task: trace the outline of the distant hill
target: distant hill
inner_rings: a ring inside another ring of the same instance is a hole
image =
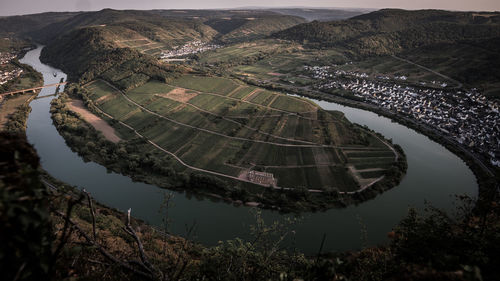
[[[48,26],[52,24],[66,20],[75,16],[79,14],[78,12],[52,12],[46,13],[19,16],[1,17],[0,20],[0,36],[4,37],[13,36],[30,37],[38,31],[43,29]]]
[[[286,15],[291,15],[301,17],[309,21],[315,21],[313,20],[321,21],[325,21],[342,20],[357,16],[374,10],[356,9],[332,9],[310,8],[273,8],[267,10]]]
[[[61,13],[48,13],[0,18],[0,36],[29,38],[45,44],[78,28],[101,26],[105,25],[107,29],[115,33],[116,41],[120,38],[141,38],[161,43],[167,46],[175,46],[191,40],[201,40],[205,41],[216,39],[223,43],[231,43],[263,38],[277,32],[305,22],[303,18],[296,16],[262,10],[155,10],[147,11],[127,10],[123,11],[108,9],[95,12]]]
[[[111,37],[115,40],[140,39],[146,39],[171,45],[180,44],[190,40],[211,40],[218,32],[196,20],[174,19],[167,19],[147,11],[122,11],[106,9],[96,12],[88,12],[79,14],[64,21],[54,23],[44,28],[38,36],[41,40],[49,41],[73,30],[86,27],[99,27],[106,30]]]
[[[98,76],[106,76],[117,85],[125,89],[139,85],[151,78],[162,80],[171,76],[170,69],[166,70],[152,58],[145,55],[157,56],[163,51],[195,41],[209,42],[215,40],[226,42],[233,42],[265,37],[274,32],[304,22],[304,19],[292,16],[286,16],[270,12],[234,11],[222,11],[218,12],[204,11],[183,12],[179,11],[121,11],[106,9],[101,11],[81,13],[61,21],[52,22],[32,36],[47,45],[42,54],[43,60],[63,69],[75,80],[89,81]],[[117,73],[127,73],[118,78]],[[157,69],[158,75],[154,74]]]
[[[416,48],[437,44],[458,42],[464,40],[481,40],[500,36],[500,13],[454,12],[435,10],[429,10],[411,11],[391,9],[386,9],[354,17],[348,20],[324,22],[314,21],[310,23],[302,24],[274,34],[278,38],[302,42],[314,47],[340,47],[350,51],[353,55],[393,54]]]
[[[152,12],[167,18],[176,18],[191,19],[200,21],[216,30],[219,34],[216,38],[224,43],[231,43],[264,38],[276,32],[289,28],[298,24],[307,22],[304,18],[298,16],[285,14],[267,10],[253,10],[250,9],[246,10],[155,10]]]
[[[281,15],[268,15],[270,16],[256,17],[237,17],[212,19],[205,23],[220,32],[222,34],[218,37],[222,42],[227,43],[246,41],[256,39],[264,38],[278,31],[286,29],[306,21],[302,18],[293,16]]]
[[[157,59],[131,48],[117,48],[116,44],[109,39],[109,33],[104,29],[97,27],[84,27],[86,28],[77,29],[59,38],[48,45],[42,50],[41,59],[44,63],[49,63],[65,71],[69,75],[69,79],[76,82],[86,83],[91,81],[98,77],[103,78],[124,90],[133,88],[141,85],[152,79],[163,81],[167,81],[172,78],[177,76],[182,67],[177,67],[160,63]]]

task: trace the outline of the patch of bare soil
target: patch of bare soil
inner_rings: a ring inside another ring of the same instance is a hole
[[[165,94],[157,94],[157,96],[158,96],[171,99],[180,102],[185,103],[187,102],[198,95],[198,93],[182,88],[176,88]]]
[[[116,143],[121,140],[116,134],[114,129],[106,122],[99,117],[87,110],[81,100],[73,100],[67,103],[69,109],[79,114],[84,120],[90,124],[97,130],[103,133],[104,137],[110,141]]]

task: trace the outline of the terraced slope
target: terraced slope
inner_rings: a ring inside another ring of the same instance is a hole
[[[397,158],[397,154],[385,143],[376,136],[348,122],[340,113],[332,114],[323,110],[308,100],[289,96],[242,84],[233,80],[222,78],[185,75],[167,84],[153,80],[128,92],[121,92],[106,82],[98,80],[86,86],[91,92],[90,98],[99,109],[120,122],[131,130],[145,138],[152,144],[180,162],[186,170],[198,170],[222,177],[269,187],[290,189],[302,187],[314,192],[337,190],[343,192],[352,192],[363,188],[381,179],[385,172]]]

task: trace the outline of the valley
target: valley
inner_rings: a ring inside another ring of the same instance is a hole
[[[500,35],[498,12],[454,12],[437,10],[361,9],[244,8],[213,10],[105,10],[84,12],[47,13],[0,18],[0,50],[9,52],[1,62],[9,69],[0,106],[0,141],[10,146],[2,148],[0,167],[9,177],[0,177],[0,205],[19,209],[19,220],[9,212],[7,229],[34,221],[51,232],[33,235],[49,241],[35,245],[48,249],[49,263],[34,261],[49,270],[40,274],[64,279],[149,280],[398,280],[417,275],[446,280],[480,280],[496,275],[498,234],[499,126],[496,43]],[[22,240],[6,243],[10,248],[32,243],[21,235]],[[44,88],[33,94],[21,91],[43,84]]]

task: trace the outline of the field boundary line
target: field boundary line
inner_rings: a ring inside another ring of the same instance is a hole
[[[118,90],[125,99],[129,102],[142,109],[146,112],[176,124],[190,128],[198,130],[211,134],[217,135],[219,136],[236,140],[252,142],[261,143],[279,146],[290,147],[329,147],[340,148],[335,146],[323,145],[314,145],[286,144],[256,140],[249,139],[238,137],[234,137],[213,131],[201,128],[191,125],[180,122],[167,117],[152,111],[146,108],[132,100],[125,94],[120,90],[117,89],[112,85],[107,82],[108,81],[100,80],[107,84],[114,89]]]
[[[313,142],[294,139],[287,138],[272,134],[264,132],[260,130],[241,123],[231,119],[224,116],[219,115],[207,110],[205,110],[199,107],[188,102],[186,102],[176,101],[178,102],[192,107],[200,111],[211,115],[222,119],[227,121],[238,125],[253,131],[259,134],[279,139],[288,141],[314,145],[322,145]],[[158,94],[154,95],[164,99],[174,100],[164,96],[162,96]]]
[[[298,116],[300,118],[308,120],[317,121],[314,119],[305,117],[300,115],[300,114],[305,113],[309,113],[312,111],[297,112],[293,112],[279,109],[271,107],[272,106],[265,106],[261,104],[251,102],[246,100],[234,98],[234,97],[225,96],[220,94],[208,92],[201,92],[197,90],[190,88],[185,88],[170,84],[167,84],[167,85],[178,88],[189,90],[196,91],[202,94],[212,95],[216,96],[221,97],[239,102],[247,103],[253,105],[257,106],[280,112]],[[291,97],[290,96],[278,93],[275,93],[275,94],[287,97]],[[246,98],[248,95],[244,97]],[[249,95],[252,94],[251,92]]]

